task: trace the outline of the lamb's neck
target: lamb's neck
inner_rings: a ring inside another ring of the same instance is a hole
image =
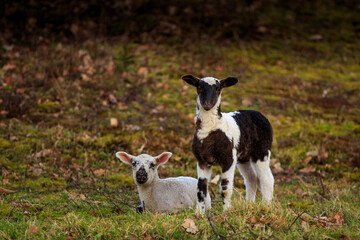
[[[207,129],[208,130],[212,130],[214,126],[216,126],[222,119],[221,109],[220,104],[220,96],[219,99],[217,103],[213,108],[208,111],[207,111],[198,103],[196,111],[195,122],[196,126],[196,130],[201,130],[203,131]]]
[[[154,187],[160,179],[158,176],[157,172],[156,171],[156,176],[154,178],[150,183],[144,184],[139,184],[137,185],[138,191],[141,197],[142,201],[146,201],[146,199],[152,196],[153,191]]]

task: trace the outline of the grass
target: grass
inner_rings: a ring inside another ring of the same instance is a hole
[[[220,202],[213,202],[211,219],[220,236],[229,238],[324,239],[359,239],[359,142],[360,118],[358,93],[360,89],[359,45],[349,43],[343,44],[320,42],[285,42],[268,40],[257,42],[227,42],[219,44],[213,42],[183,43],[175,46],[127,43],[108,44],[95,42],[77,45],[54,43],[31,50],[19,47],[4,53],[4,60],[13,67],[0,69],[2,82],[1,93],[17,105],[6,105],[6,101],[1,102],[3,120],[0,125],[0,186],[18,192],[0,196],[0,239],[126,239],[200,239],[217,238],[206,216],[196,216],[193,209],[167,214],[151,213],[137,214],[135,208],[140,202],[128,167],[115,160],[115,151],[124,150],[134,155],[142,153],[157,155],[164,151],[171,151],[175,155],[159,171],[161,177],[185,175],[196,177],[196,164],[190,148],[194,126],[193,121],[195,110],[195,90],[180,81],[181,75],[190,73],[199,76],[214,76],[220,79],[232,74],[241,80],[236,86],[224,90],[222,96],[222,110],[226,112],[242,108],[259,110],[267,116],[274,127],[273,168],[276,182],[274,204],[267,208],[260,204],[260,192],[256,204],[246,205],[244,201],[245,190],[242,178],[236,173],[233,208],[222,214]],[[193,219],[198,229],[196,234],[188,233],[181,225],[188,218]],[[218,186],[212,185],[213,199],[219,200]],[[110,118],[118,119],[118,125],[110,125]],[[215,168],[213,175],[219,174],[220,168]]]

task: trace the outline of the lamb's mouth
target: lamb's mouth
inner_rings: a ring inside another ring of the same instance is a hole
[[[142,184],[146,183],[148,179],[147,173],[146,173],[145,169],[141,168],[136,172],[136,179],[137,183]]]
[[[143,184],[147,182],[147,178],[142,178],[144,179],[140,178],[142,179],[136,178],[136,182],[140,184]]]

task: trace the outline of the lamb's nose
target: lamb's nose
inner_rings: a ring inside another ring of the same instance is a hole
[[[136,181],[140,184],[142,184],[146,182],[147,180],[147,172],[146,172],[144,167],[141,167],[136,173]]]
[[[203,108],[208,111],[209,110],[212,108],[212,105],[210,101],[205,101],[203,105]]]

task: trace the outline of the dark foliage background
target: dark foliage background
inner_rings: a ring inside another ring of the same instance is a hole
[[[258,39],[273,37],[289,39],[298,38],[308,38],[312,35],[319,34],[313,38],[320,37],[329,40],[338,40],[353,41],[359,38],[360,30],[359,2],[355,0],[298,0],[294,1],[280,0],[260,0],[256,1],[248,0],[197,0],[170,0],[166,1],[146,0],[123,1],[115,0],[106,1],[96,0],[67,1],[63,0],[46,1],[23,0],[15,1],[5,0],[0,11],[1,19],[0,24],[1,30],[6,38],[15,41],[27,41],[34,42],[39,41],[39,37],[60,36],[71,39],[75,34],[79,38],[85,38],[90,35],[101,36],[113,36],[126,35],[134,41],[160,41],[169,39],[181,41],[185,38],[196,39],[207,36],[217,39],[229,38]]]

